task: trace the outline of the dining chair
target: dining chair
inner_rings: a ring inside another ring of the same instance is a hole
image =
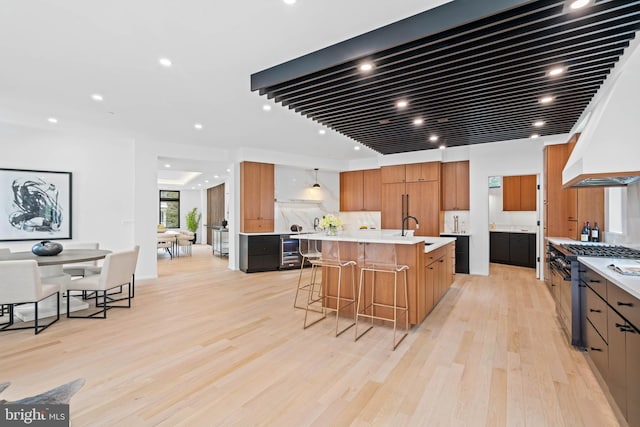
[[[60,319],[60,284],[42,283],[39,269],[36,260],[20,260],[18,261],[0,261],[0,300],[0,304],[8,306],[8,321],[0,325],[0,331],[6,331],[26,329],[33,329],[36,335]],[[14,326],[14,304],[34,303],[35,311],[34,326]],[[39,312],[39,303],[44,300],[56,295],[56,318],[45,325],[40,325]]]
[[[94,274],[100,274],[101,267],[99,266],[97,261],[88,261],[86,262],[67,264],[63,264],[63,272],[73,277],[82,277]],[[88,249],[95,250],[99,249],[99,242],[87,242],[89,243],[82,242],[78,243],[74,242],[64,243],[64,249]]]
[[[195,234],[189,231],[181,231],[177,236],[178,256],[181,249],[185,247],[185,253],[191,256],[192,254],[192,249],[193,241]]]
[[[160,232],[157,236],[157,249],[163,249],[169,254],[171,259],[173,258],[173,254],[172,250],[174,246],[175,238],[174,234],[170,236]]]
[[[111,253],[106,255],[100,275],[92,275],[73,281],[67,287],[67,297],[73,291],[95,291],[95,305],[98,310],[85,316],[72,316],[68,306],[67,309],[67,318],[106,318],[108,310],[112,308],[130,308],[132,296],[132,283],[137,261],[138,249],[135,248],[131,250]],[[116,299],[109,297],[108,292],[112,289],[127,286],[127,296]],[[115,305],[113,303],[119,301],[127,301],[127,305]]]

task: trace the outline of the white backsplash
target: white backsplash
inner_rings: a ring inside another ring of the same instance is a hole
[[[302,231],[313,231],[314,218],[319,218],[328,213],[338,214],[339,206],[339,172],[318,171],[317,181],[321,188],[312,188],[316,180],[316,175],[314,169],[303,169],[287,166],[275,165],[275,212],[274,231],[284,233],[289,232],[291,225],[302,225]]]
[[[640,182],[631,184],[627,186],[627,209],[626,220],[627,228],[626,243],[640,243]]]
[[[463,233],[469,233],[469,211],[444,211],[444,233],[454,233],[455,223],[455,216],[459,217],[458,218],[458,232]]]
[[[528,229],[535,232],[537,220],[537,215],[536,211],[503,211],[503,193],[502,188],[489,188],[489,217],[490,229],[504,230],[517,229]]]
[[[381,213],[379,212],[340,212],[340,216],[343,222],[343,229],[348,231],[356,230],[363,226],[365,226],[370,229],[380,229],[381,221]]]

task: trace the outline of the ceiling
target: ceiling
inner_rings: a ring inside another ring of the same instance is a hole
[[[192,188],[225,174],[233,155],[204,163],[194,146],[223,151],[244,149],[269,150],[291,154],[344,161],[375,157],[378,153],[317,121],[311,120],[250,90],[251,74],[365,33],[447,3],[443,0],[372,1],[368,0],[299,0],[293,5],[284,4],[282,0],[249,0],[223,3],[204,0],[186,0],[179,2],[148,0],[102,2],[82,0],[51,1],[47,0],[0,1],[0,50],[2,61],[0,68],[0,123],[24,128],[68,132],[79,130],[85,135],[95,132],[163,144],[185,145],[185,153],[158,160],[159,177],[164,179],[164,163],[170,162],[172,171],[201,173],[184,184]],[[158,62],[161,57],[171,58],[172,66],[165,69]],[[102,101],[92,100],[92,94],[102,94]],[[493,0],[485,3],[500,4],[508,0]],[[272,106],[271,112],[262,110],[264,104]],[[48,122],[54,116],[58,123]]]
[[[405,0],[401,2],[360,0],[299,0],[295,5],[287,5],[281,0],[253,0],[222,2],[203,0],[168,1],[164,0],[109,1],[69,0],[58,2],[47,0],[10,1],[0,0],[0,7],[0,122],[20,127],[70,132],[80,129],[83,135],[100,132],[160,143],[207,147],[216,150],[261,149],[344,160],[376,156],[372,150],[354,151],[354,142],[333,131],[319,135],[320,126],[266,100],[250,90],[250,75],[254,72],[442,4],[445,0]],[[179,160],[198,159],[197,150],[185,150],[184,156],[174,156]],[[173,61],[170,68],[162,67],[158,61],[163,56]],[[202,165],[193,163],[180,168],[198,172]],[[223,160],[216,165],[223,174],[229,165]],[[102,102],[93,101],[91,94],[102,94]],[[263,110],[263,103],[275,106],[269,113]],[[47,122],[50,117],[57,118],[57,124]],[[202,123],[202,129],[195,129],[195,123]]]
[[[568,1],[548,0],[533,1],[505,0],[482,2],[475,0],[457,0],[409,18],[256,73],[252,75],[252,89],[293,111],[383,154],[388,154],[569,133],[640,27],[640,1],[596,1],[574,11]],[[553,76],[548,72],[558,66],[563,73]],[[366,63],[373,67],[365,72],[359,68]],[[407,106],[399,107],[398,101],[405,101]]]

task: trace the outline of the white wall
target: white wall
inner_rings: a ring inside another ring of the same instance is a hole
[[[114,136],[89,134],[69,134],[59,130],[32,129],[0,123],[0,141],[2,141],[2,155],[0,159],[0,168],[60,171],[72,172],[72,242],[99,242],[101,247],[112,250],[128,249],[134,245],[135,205],[134,145],[133,140]],[[35,242],[0,242],[1,246],[9,247],[14,251],[29,250]],[[65,240],[60,240],[64,247]]]

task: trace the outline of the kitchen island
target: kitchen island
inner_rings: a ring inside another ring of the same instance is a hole
[[[395,245],[397,264],[408,265],[407,279],[409,314],[409,321],[411,325],[419,324],[433,308],[448,289],[453,281],[455,261],[455,238],[416,236],[401,236],[400,231],[384,230],[361,230],[352,232],[346,232],[333,236],[322,233],[291,235],[296,238],[338,243],[341,260],[356,260],[356,290],[360,276],[360,269],[367,260],[367,251],[371,251],[371,245]],[[378,275],[375,280],[387,282],[389,286],[377,286],[377,289],[384,289],[384,292],[376,291],[376,301],[387,305],[393,301],[393,275]],[[322,284],[325,295],[335,296],[337,292],[337,272],[325,268],[322,274]],[[350,297],[351,277],[343,277],[342,297]],[[392,319],[391,309],[377,308],[376,316]],[[398,301],[404,301],[404,295],[398,295]],[[367,276],[367,287],[372,282]],[[371,290],[365,287],[365,293]],[[328,304],[334,299],[330,298]]]

